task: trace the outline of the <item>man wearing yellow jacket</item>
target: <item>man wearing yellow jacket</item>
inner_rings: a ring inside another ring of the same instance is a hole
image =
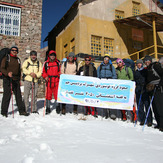
[[[31,51],[30,53],[30,57],[24,61],[23,66],[22,64],[22,68],[24,79],[24,99],[26,110],[27,112],[29,108],[29,100],[30,90],[31,92],[31,112],[34,113],[38,113],[37,108],[37,96],[38,84],[38,80],[41,76],[42,72],[42,64],[41,62],[37,60],[37,52],[35,51]]]

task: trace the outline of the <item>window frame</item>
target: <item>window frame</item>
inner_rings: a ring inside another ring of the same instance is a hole
[[[0,14],[4,16],[3,17],[0,21],[0,33],[2,35],[18,37],[20,36],[21,28],[21,14],[22,12],[21,7],[15,6],[13,4],[13,6],[0,3],[0,9],[1,7],[0,13]],[[2,21],[4,22],[1,23],[1,21]],[[3,10],[5,10],[7,11],[3,11]],[[1,12],[2,9],[2,11],[4,12]],[[15,14],[12,13],[14,12]],[[16,19],[13,18],[18,18]],[[8,21],[7,23],[5,22]],[[7,24],[8,22],[8,26]],[[14,29],[15,27],[15,31]]]

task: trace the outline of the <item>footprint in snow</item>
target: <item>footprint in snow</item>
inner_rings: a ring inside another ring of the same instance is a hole
[[[0,144],[3,145],[8,143],[10,141],[7,139],[0,139]]]
[[[23,159],[21,163],[33,163],[34,158],[32,157],[27,157]]]
[[[40,151],[45,151],[49,154],[53,153],[53,152],[49,145],[45,143],[40,144],[40,148],[39,146]]]

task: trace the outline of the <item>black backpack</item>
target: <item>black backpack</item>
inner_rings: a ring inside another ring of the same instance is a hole
[[[3,58],[6,57],[7,59],[6,58],[5,68],[7,68],[9,60],[10,49],[8,48],[4,48],[0,50],[0,68],[1,68],[1,63]],[[1,80],[3,76],[1,70],[1,69],[0,70],[0,78]]]

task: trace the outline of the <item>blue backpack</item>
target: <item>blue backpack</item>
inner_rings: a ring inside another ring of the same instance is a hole
[[[123,59],[124,64],[125,62],[126,67],[130,67],[134,73],[135,69],[135,62],[131,59]]]

